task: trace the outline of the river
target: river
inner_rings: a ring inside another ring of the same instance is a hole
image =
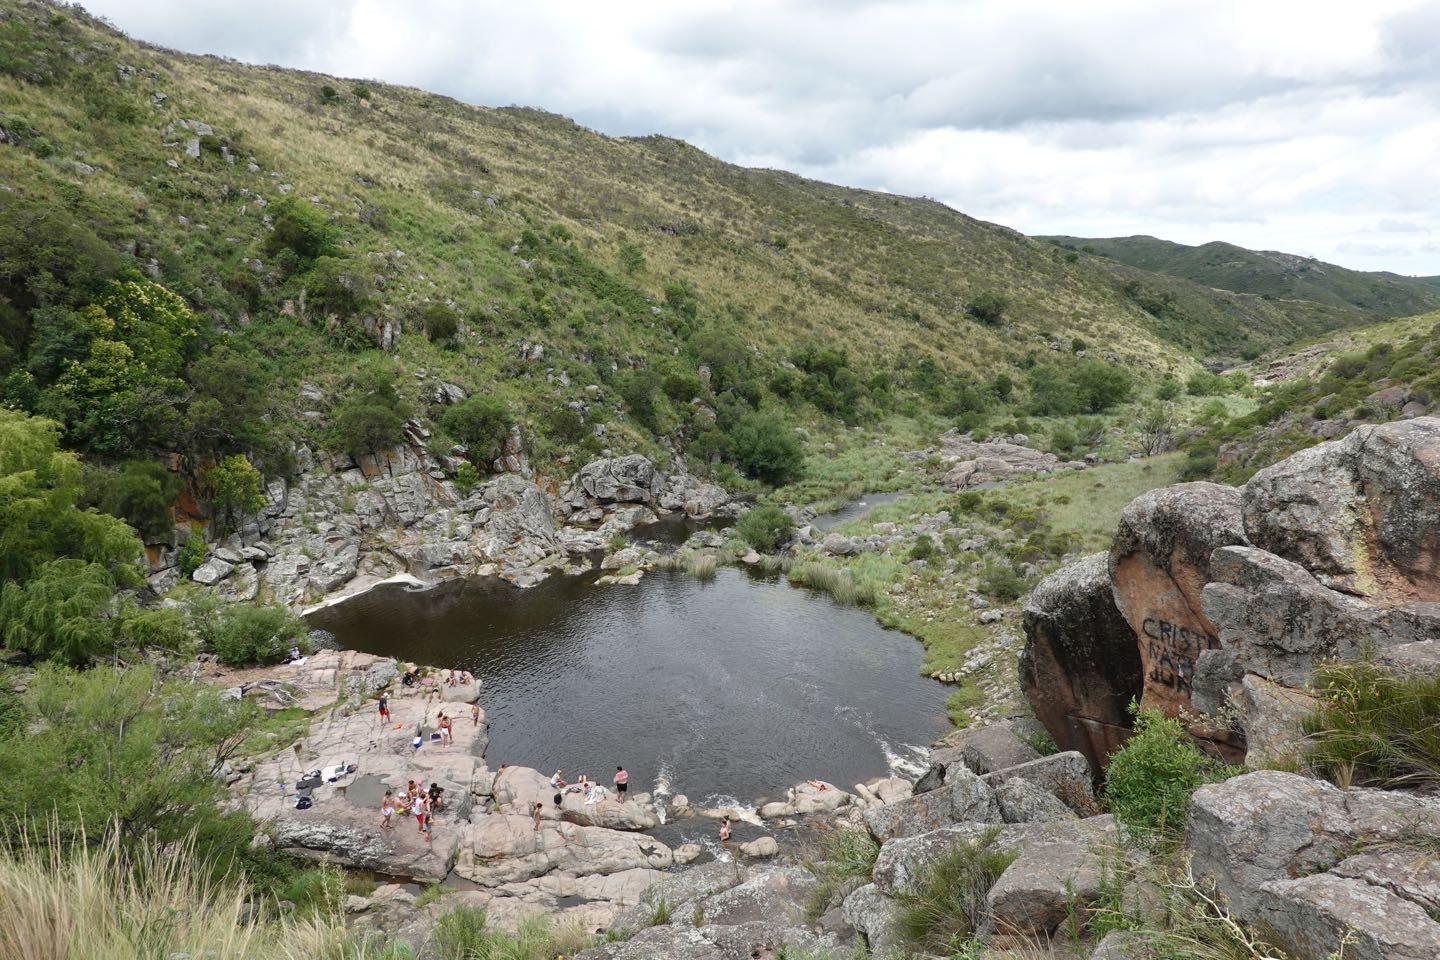
[[[891,771],[918,773],[923,746],[945,731],[947,687],[918,675],[922,646],[904,633],[883,629],[868,613],[739,569],[724,568],[708,583],[678,572],[650,571],[638,586],[593,586],[593,576],[556,577],[524,592],[493,581],[455,580],[425,591],[389,584],[311,614],[311,625],[333,632],[342,646],[436,666],[467,668],[485,681],[481,700],[492,726],[488,764],[511,763],[609,780],[618,763],[631,770],[633,789],[686,793],[693,802],[725,803],[779,796],[787,785],[813,777],[843,786]]]

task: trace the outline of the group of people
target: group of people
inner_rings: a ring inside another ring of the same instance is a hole
[[[381,803],[382,829],[394,829],[393,817],[394,813],[407,813],[416,818],[417,832],[423,835],[427,843],[433,842],[433,815],[444,808],[444,789],[438,782],[432,781],[427,789],[422,780],[409,780],[404,791],[397,795],[392,789],[385,790]]]
[[[596,804],[609,798],[609,793],[606,787],[582,773],[573,784],[564,779],[562,769],[557,769],[548,781],[553,793],[553,801],[555,808],[560,808],[567,793],[582,795],[585,804]],[[627,798],[629,775],[627,770],[622,766],[618,766],[612,779],[617,801],[623,804]],[[538,831],[544,804],[536,801],[531,810],[534,829]]]
[[[440,735],[441,744],[450,744],[453,739],[453,719],[442,710],[438,713],[435,728]],[[381,691],[378,701],[378,724],[383,728],[391,723],[391,713],[389,703],[389,691]],[[472,725],[478,727],[480,716],[480,709],[478,701],[470,704],[470,713],[472,721]],[[416,742],[417,747],[421,744]]]

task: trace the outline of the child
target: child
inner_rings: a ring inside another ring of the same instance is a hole
[[[393,825],[391,821],[393,810],[393,800],[392,791],[387,789],[384,794],[381,804],[382,822],[382,829],[393,829]]]
[[[427,843],[433,843],[433,818],[431,813],[427,812],[424,816],[423,827],[423,832]]]
[[[540,825],[543,808],[543,803],[536,802],[532,809],[533,828],[537,833],[540,829]]]

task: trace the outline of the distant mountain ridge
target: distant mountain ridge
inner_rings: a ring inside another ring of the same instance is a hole
[[[1066,248],[1101,256],[1135,267],[1234,292],[1258,295],[1266,298],[1306,300],[1325,305],[1357,309],[1382,319],[1417,314],[1440,307],[1440,278],[1412,278],[1389,272],[1360,272],[1307,257],[1276,251],[1258,251],[1219,241],[1190,246],[1146,235],[1112,238],[1085,238],[1069,236],[1052,236],[1043,238]]]

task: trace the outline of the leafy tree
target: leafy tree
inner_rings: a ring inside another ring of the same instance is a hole
[[[993,326],[1000,325],[1009,306],[1009,300],[1001,294],[991,291],[984,291],[972,297],[965,307],[967,313],[982,324]]]
[[[777,505],[765,504],[754,508],[745,513],[736,524],[736,533],[756,550],[765,551],[773,550],[789,533],[795,526],[793,518]]]
[[[178,558],[178,564],[182,577],[189,578],[191,574],[203,564],[208,550],[207,544],[204,536],[199,529],[192,527],[185,541],[181,546]]]
[[[6,770],[6,799],[11,815],[0,819],[0,836],[13,842],[23,834],[52,837],[59,844],[94,842],[114,828],[125,842],[147,839],[164,845],[192,837],[206,859],[243,850],[254,832],[244,815],[223,812],[219,802],[226,790],[218,772],[235,754],[258,719],[258,710],[249,701],[228,701],[208,685],[161,679],[153,668],[95,669],[81,673],[48,664],[35,672],[19,705],[24,722],[0,731],[0,769]]]
[[[0,637],[8,648],[24,651],[37,658],[58,660],[78,666],[86,665],[97,655],[111,648],[116,638],[115,624],[105,615],[113,600],[115,583],[103,566],[77,559],[57,559],[44,564],[26,583],[8,582],[0,592]]]
[[[309,633],[305,623],[282,606],[264,606],[249,604],[236,604],[225,607],[211,641],[214,651],[222,662],[233,664],[276,662],[285,654],[291,644],[299,641]]]
[[[274,412],[274,380],[265,358],[255,351],[224,345],[194,362],[188,375],[193,392],[186,416],[190,446],[196,453],[213,456],[237,453],[273,453],[273,439],[269,423]]]
[[[441,421],[443,428],[455,441],[466,445],[468,458],[478,466],[490,464],[500,456],[509,434],[512,418],[506,405],[496,396],[478,393],[446,409]]]
[[[773,485],[781,485],[799,477],[803,469],[803,450],[793,431],[773,415],[755,413],[743,418],[730,433],[728,447],[729,459],[750,475]]]
[[[128,584],[139,579],[136,564],[141,554],[141,544],[130,527],[117,518],[76,506],[83,493],[80,464],[73,454],[59,450],[59,426],[52,421],[0,407],[0,581],[24,581],[53,559],[71,557],[97,564],[118,581]]]
[[[242,522],[245,515],[255,513],[266,504],[262,478],[259,472],[243,455],[235,454],[226,457],[207,471],[204,476],[204,486],[212,505],[223,514],[226,526],[234,527],[237,516]]]
[[[622,398],[636,420],[653,431],[658,432],[659,420],[656,398],[661,388],[661,379],[655,372],[648,370],[636,370],[631,373],[622,386],[620,391]]]
[[[356,457],[374,453],[395,445],[401,441],[403,424],[410,416],[410,406],[400,397],[396,388],[394,370],[385,364],[376,362],[363,366],[351,378],[351,392],[336,409],[335,428],[341,449]]]
[[[1100,361],[1086,359],[1077,364],[1070,376],[1075,395],[1082,409],[1091,413],[1099,413],[1130,398],[1133,388],[1133,382],[1128,372],[1120,367]]]
[[[1029,390],[1028,411],[1034,415],[1049,416],[1066,415],[1075,412],[1077,403],[1071,383],[1058,368],[1047,365],[1032,367],[1027,376]]]
[[[994,378],[991,389],[997,399],[1002,402],[1008,402],[1013,392],[1013,381],[1011,377],[1006,374],[1001,373]]]
[[[98,503],[100,509],[129,523],[147,543],[169,536],[173,525],[170,506],[181,491],[182,483],[179,477],[156,461],[129,461],[114,472],[102,472]]]
[[[325,313],[348,319],[364,311],[370,304],[374,289],[372,276],[368,266],[349,259],[326,255],[316,258],[304,278],[304,287],[309,305]]]

